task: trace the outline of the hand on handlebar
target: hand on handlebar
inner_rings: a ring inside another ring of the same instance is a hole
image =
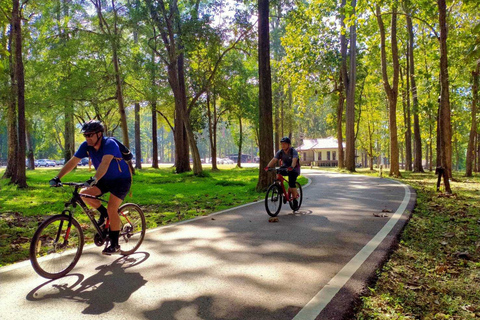
[[[286,169],[289,171],[293,171],[294,168],[291,166]]]
[[[59,178],[57,177],[59,176],[55,177],[49,181],[49,185],[52,187],[57,187],[61,186],[61,182]]]
[[[264,168],[265,171],[269,171],[270,167],[269,168],[268,166]]]

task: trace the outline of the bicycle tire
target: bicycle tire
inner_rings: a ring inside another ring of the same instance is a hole
[[[302,204],[303,198],[303,191],[301,186],[297,181],[296,183],[297,193],[299,194],[299,198],[297,199],[298,203],[298,207],[295,209],[293,206],[293,201],[289,201],[290,208],[295,211],[298,211],[300,208]]]
[[[268,189],[265,198],[265,207],[268,215],[272,217],[273,217],[277,216],[281,209],[282,205],[282,194],[283,192],[277,184],[272,184]]]
[[[50,279],[56,279],[62,277],[72,270],[80,258],[83,250],[84,240],[84,236],[83,231],[77,220],[72,218],[72,224],[69,233],[68,241],[66,245],[59,242],[55,243],[55,238],[63,240],[68,228],[69,220],[69,216],[65,215],[56,215],[49,218],[42,223],[36,231],[31,241],[29,253],[33,269],[42,277]]]
[[[139,247],[143,241],[145,236],[146,230],[146,222],[144,214],[142,210],[138,205],[131,203],[126,203],[119,208],[119,214],[121,222],[121,226],[119,238],[119,244],[121,248],[121,255],[129,255],[135,252]]]

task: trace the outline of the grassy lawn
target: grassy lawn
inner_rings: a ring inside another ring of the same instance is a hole
[[[164,168],[156,170],[150,168],[137,171],[132,188],[132,197],[127,196],[124,202],[133,202],[139,204],[146,214],[148,228],[152,228],[170,223],[189,219],[243,204],[263,199],[264,194],[255,192],[258,176],[258,169],[254,168],[237,169],[232,166],[220,166],[222,170],[217,172],[205,169],[206,177],[195,177],[192,173],[175,174],[172,168]],[[71,196],[72,187],[50,188],[47,182],[58,173],[59,168],[54,169],[41,169],[27,172],[27,181],[29,188],[21,191],[14,186],[7,184],[5,180],[0,180],[0,266],[27,259],[30,240],[40,222],[48,216],[61,213],[65,203]],[[80,168],[61,179],[66,182],[82,182],[88,179],[94,173],[85,168]],[[90,224],[88,218],[77,211],[76,217],[85,229]],[[91,241],[93,237],[93,226],[84,230],[87,241]],[[298,181],[302,184],[308,182],[306,178],[300,177]],[[0,170],[0,177],[4,171]]]
[[[436,177],[433,173],[417,174],[403,172],[399,181],[410,185],[417,191],[417,206],[401,237],[399,246],[379,274],[377,283],[371,288],[369,294],[363,298],[355,319],[480,319],[480,175],[470,179],[461,175],[464,173],[454,173],[455,180],[451,185],[454,195],[448,198],[436,191]],[[379,176],[378,172],[371,172],[367,169],[357,169],[358,173]],[[384,175],[389,173],[386,169]]]

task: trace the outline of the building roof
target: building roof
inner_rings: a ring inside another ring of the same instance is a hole
[[[302,145],[296,148],[297,151],[304,151],[316,149],[334,149],[338,148],[338,140],[332,137],[327,137],[329,138],[313,139],[304,139]],[[342,144],[345,149],[345,143],[343,142]]]

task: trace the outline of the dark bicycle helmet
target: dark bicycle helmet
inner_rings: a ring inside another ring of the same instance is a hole
[[[289,144],[291,144],[291,141],[289,137],[284,137],[279,141],[281,142],[285,142]]]
[[[98,120],[90,120],[86,122],[82,125],[81,133],[93,132],[104,132],[104,127],[102,123]]]

